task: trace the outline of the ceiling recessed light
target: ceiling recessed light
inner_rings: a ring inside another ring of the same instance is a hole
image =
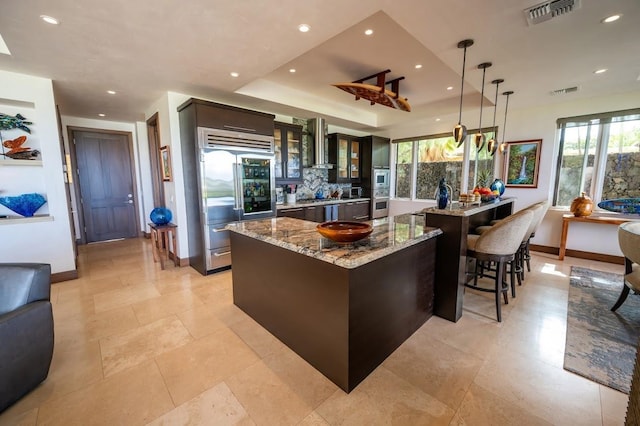
[[[599,69],[595,71],[594,70],[594,74],[601,74],[606,72],[608,70],[606,69]]]
[[[98,116],[103,117],[105,117],[107,115],[103,113],[99,113]]]
[[[235,78],[239,77],[239,73],[235,72],[231,72],[230,74],[232,78],[233,77]]]
[[[440,118],[436,118],[435,121],[438,122],[442,120]]]
[[[296,69],[294,68],[292,68],[290,69],[289,70],[290,73],[295,73],[296,71]]]
[[[453,90],[453,86],[449,86],[445,89],[448,91],[449,91]]]
[[[372,29],[368,29],[366,30],[365,30],[364,34],[368,36],[373,34],[374,31]]]
[[[309,31],[310,30],[310,26],[307,24],[300,24],[298,27],[299,31],[305,33]]]
[[[609,23],[614,22],[620,19],[622,15],[621,14],[617,14],[605,18],[600,22],[605,23]]]
[[[422,65],[420,64],[416,64],[415,67],[415,69],[421,69],[422,67]]]
[[[111,90],[107,90],[107,93],[111,95],[115,95],[116,93],[115,91]]]
[[[46,15],[40,15],[40,18],[45,22],[53,25],[57,25],[59,24],[59,20],[53,17]]]

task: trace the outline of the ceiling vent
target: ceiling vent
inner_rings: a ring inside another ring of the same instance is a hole
[[[570,93],[578,91],[578,86],[573,86],[575,87],[571,87],[555,90],[551,91],[550,94],[553,95],[561,95]]]
[[[524,10],[528,24],[533,25],[546,21],[558,16],[566,14],[580,8],[580,0],[554,0],[545,2]]]

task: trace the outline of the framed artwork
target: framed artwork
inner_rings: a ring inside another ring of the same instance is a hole
[[[160,164],[162,177],[163,181],[172,181],[171,166],[171,160],[169,146],[164,146],[160,147],[159,152],[160,150]]]
[[[536,140],[529,140],[508,142],[505,152],[504,167],[504,179],[506,187],[537,188],[540,158],[541,145],[542,141],[540,138]]]

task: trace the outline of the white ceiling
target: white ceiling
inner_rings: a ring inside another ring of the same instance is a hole
[[[490,105],[496,92],[492,79],[504,78],[500,91],[514,90],[508,107],[517,109],[640,89],[640,2],[636,0],[582,0],[580,9],[532,27],[527,24],[523,10],[538,3],[534,0],[277,0],[155,0],[13,0],[3,2],[0,18],[0,33],[12,55],[0,54],[0,69],[53,79],[56,98],[63,115],[92,118],[103,112],[110,121],[144,121],[144,112],[168,90],[278,114],[307,118],[322,115],[331,123],[363,131],[399,126],[408,121],[458,117],[462,52],[456,44],[467,37],[476,41],[467,54],[464,109],[479,108],[482,73],[476,65],[488,61],[494,63],[486,72],[485,106]],[[409,113],[359,100],[330,84],[355,80],[390,68],[389,78],[404,76],[400,84],[400,95],[408,98],[413,110]],[[579,85],[579,92],[552,97],[550,91]],[[44,13],[62,21],[58,26],[47,25],[38,17]],[[617,12],[624,15],[617,23],[601,24],[601,19]],[[311,31],[304,34],[296,29],[301,22],[311,25]],[[606,74],[594,75],[594,69],[607,68]],[[375,31],[369,38],[362,33],[369,27]],[[241,74],[237,79],[230,76],[232,70]],[[117,91],[117,95],[107,95],[109,89]],[[416,71],[417,62],[424,66]]]

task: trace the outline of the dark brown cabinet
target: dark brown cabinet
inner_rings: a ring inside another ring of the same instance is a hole
[[[329,150],[328,148],[329,163],[336,165],[328,173],[329,182],[334,183],[359,183],[362,177],[361,173],[362,167],[361,161],[362,155],[362,143],[357,137],[338,133],[328,135]]]
[[[337,219],[351,221],[365,221],[370,219],[370,200],[358,200],[356,201],[346,202],[331,204],[327,204],[279,209],[277,215],[279,217],[287,217],[296,218],[319,223],[323,222],[330,219],[332,213],[327,210],[337,207]]]
[[[277,211],[277,216],[280,217],[287,217],[301,219],[306,219],[305,216],[305,209],[302,207],[298,207],[294,208],[286,209],[281,209]]]
[[[361,137],[359,140],[363,145],[363,162],[362,167],[381,168],[389,168],[390,164],[390,139],[378,136],[372,136]],[[364,164],[365,160],[370,156],[370,164]]]
[[[275,161],[275,179],[277,184],[284,184],[301,183],[303,180],[302,163],[302,126],[284,123],[274,122],[274,129]]]
[[[324,222],[325,214],[324,206],[308,206],[304,208],[305,210],[305,220],[321,223]]]
[[[361,200],[359,201],[349,202],[341,204],[338,212],[338,216],[339,220],[354,221],[364,221],[369,220],[370,216],[370,200]]]

